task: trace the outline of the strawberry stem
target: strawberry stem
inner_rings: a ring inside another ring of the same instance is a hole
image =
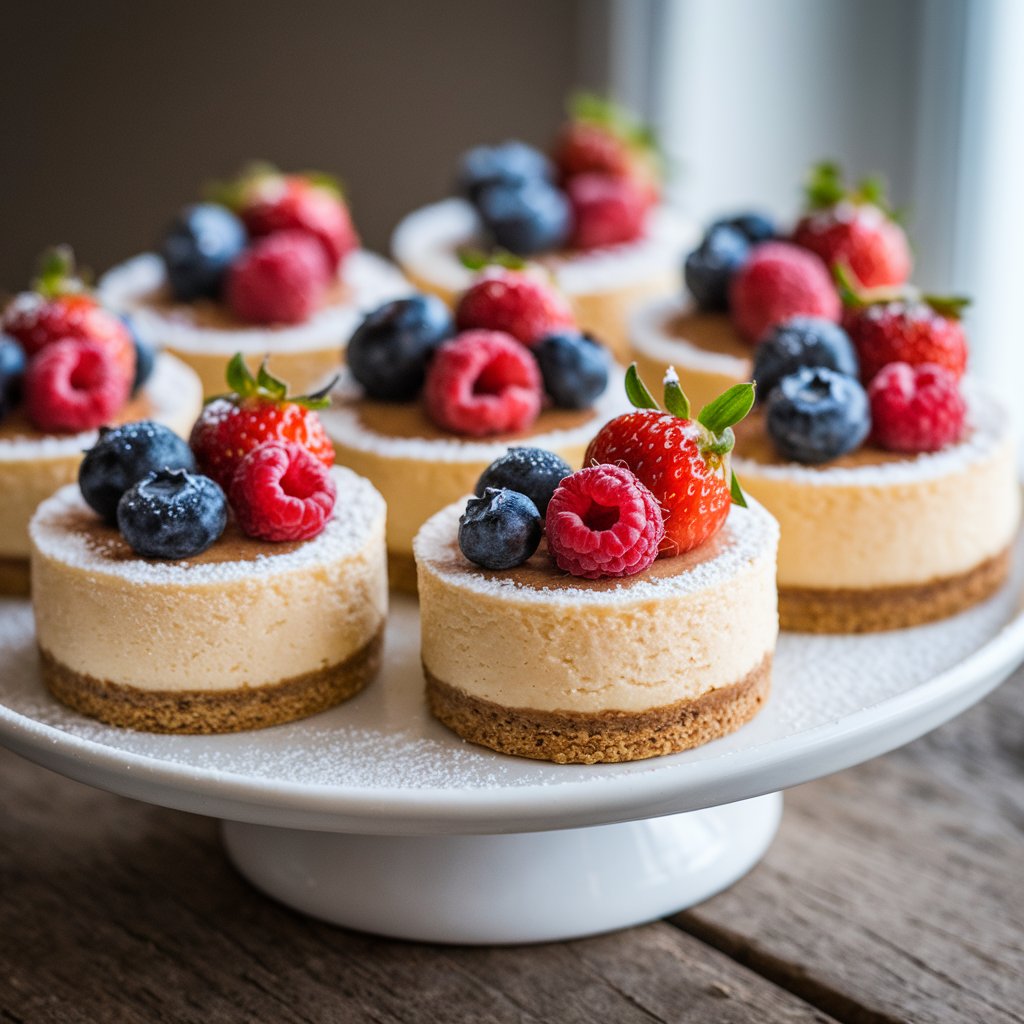
[[[268,356],[263,358],[256,377],[251,373],[240,351],[234,355],[228,364],[226,375],[229,391],[238,399],[258,398],[276,404],[290,403],[315,410],[326,407],[330,404],[329,394],[337,382],[337,376],[321,389],[313,393],[302,396],[289,396],[286,382],[272,375],[267,367]]]
[[[51,299],[63,295],[86,291],[83,275],[76,272],[76,263],[72,248],[64,243],[45,250],[39,258],[37,276],[32,283],[32,289],[44,297]]]
[[[475,247],[463,247],[458,250],[458,257],[462,265],[467,269],[475,271],[481,270],[488,266],[499,266],[507,269],[518,270],[524,269],[528,265],[526,260],[506,250],[498,248],[489,252]]]
[[[678,374],[671,365],[667,370],[663,381],[664,391],[664,401],[667,411],[682,419],[690,419],[691,413],[691,406],[688,398],[681,387]]]

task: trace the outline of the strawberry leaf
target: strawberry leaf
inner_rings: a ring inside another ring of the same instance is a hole
[[[812,167],[805,188],[805,196],[807,205],[810,210],[816,210],[828,208],[841,201],[846,195],[841,169],[837,163],[830,161],[821,161]]]
[[[750,411],[754,404],[755,388],[754,383],[743,383],[732,386],[724,393],[702,408],[698,416],[698,422],[714,435],[718,435],[742,420]]]
[[[326,172],[311,170],[300,172],[298,176],[306,180],[311,186],[328,192],[337,199],[344,200],[346,195],[345,188],[338,178]]]
[[[284,401],[287,396],[287,386],[285,382],[272,375],[267,368],[267,357],[264,357],[260,365],[256,379],[258,388],[261,392],[265,392],[267,396],[276,401]]]
[[[37,277],[32,282],[32,289],[46,298],[53,298],[63,295],[86,291],[84,275],[77,272],[74,254],[70,246],[63,244],[49,248],[43,252],[39,260]]]
[[[634,361],[625,373],[625,388],[627,396],[632,405],[639,409],[661,410],[659,406],[639,376],[636,363]]]
[[[664,378],[664,403],[666,410],[675,416],[682,419],[690,419],[691,409],[690,402],[681,387],[678,375],[673,367],[669,367]]]
[[[250,397],[256,394],[258,390],[258,384],[248,367],[241,353],[237,352],[231,359],[226,369],[226,380],[230,391],[243,398]]]
[[[730,492],[732,503],[744,508],[748,507],[746,499],[739,480],[734,472],[730,472]]]
[[[945,296],[923,295],[921,300],[942,317],[955,320],[960,320],[965,310],[972,302],[971,297],[961,296]]]
[[[871,304],[857,291],[857,283],[848,265],[843,261],[837,261],[832,268],[833,277],[843,306],[847,308],[859,309]]]
[[[458,250],[458,257],[462,265],[467,269],[477,271],[493,265],[515,270],[523,269],[528,265],[526,260],[521,257],[503,249],[496,249],[489,252],[475,247],[463,247]]]

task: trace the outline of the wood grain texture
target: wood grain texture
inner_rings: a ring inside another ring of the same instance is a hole
[[[783,827],[764,862],[738,886],[674,920],[684,929],[845,1021],[869,1024],[894,1021],[935,1022],[984,1021],[988,1024],[1020,1024],[1024,1017],[1024,675],[1020,671],[1004,687],[956,721],[891,756],[787,793]]]

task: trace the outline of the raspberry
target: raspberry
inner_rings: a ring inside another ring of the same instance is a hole
[[[461,333],[438,347],[428,371],[424,391],[424,400],[427,413],[438,426],[456,433],[471,436],[522,432],[533,423],[540,411],[542,392],[540,372],[532,355],[510,335],[496,331],[475,330]]]
[[[915,366],[901,361],[884,366],[873,379],[868,390],[873,426],[873,439],[881,448],[910,453],[936,451],[960,440],[963,435],[966,416],[966,404],[959,388],[956,376],[943,366],[931,362]]]
[[[549,549],[561,569],[573,575],[591,579],[632,575],[646,569],[655,561],[665,530],[661,511],[653,494],[629,469],[612,465],[596,465],[581,470],[564,479],[555,491],[546,514],[546,529]]]
[[[531,274],[513,271],[503,271],[488,274],[472,285],[461,297],[456,308],[456,322],[459,330],[480,329],[505,332],[527,345],[532,346],[546,335],[562,328],[574,327],[575,320],[568,302],[552,287]]]
[[[291,230],[278,232],[256,241],[231,265],[226,284],[227,303],[241,320],[261,324],[292,324],[306,321],[321,302],[328,282],[328,267],[320,244],[309,235],[300,231]]]
[[[75,339],[67,339],[49,344],[30,361],[24,378],[24,398],[26,412],[30,420],[38,429],[46,431],[80,431],[93,429],[108,421],[118,412],[128,399],[130,383],[108,350],[94,342]]]
[[[290,442],[268,441],[248,453],[238,464],[230,487],[229,499],[239,526],[248,536],[275,542],[308,540],[322,532],[333,510],[336,499],[336,486],[327,468],[301,445]]]
[[[755,247],[747,263],[735,274],[730,287],[730,303],[733,322],[740,333],[750,342],[756,342],[773,326],[796,315],[814,316],[838,322],[841,314],[841,303],[826,266],[817,255],[788,243],[768,242]]]
[[[566,186],[573,217],[573,231],[570,242],[572,248],[583,250],[631,242],[643,236],[648,200],[641,188],[631,178],[618,178],[602,174],[583,174],[569,180]]]

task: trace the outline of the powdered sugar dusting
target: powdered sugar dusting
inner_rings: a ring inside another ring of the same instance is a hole
[[[338,496],[332,516],[322,534],[291,549],[278,553],[268,544],[269,553],[252,560],[196,563],[138,559],[112,561],[104,546],[80,531],[68,529],[66,523],[70,514],[89,512],[77,485],[67,485],[39,506],[29,526],[31,542],[44,555],[76,568],[122,579],[134,585],[171,584],[182,586],[229,582],[312,567],[357,554],[383,527],[385,504],[383,498],[367,480],[341,466],[331,469]]]

